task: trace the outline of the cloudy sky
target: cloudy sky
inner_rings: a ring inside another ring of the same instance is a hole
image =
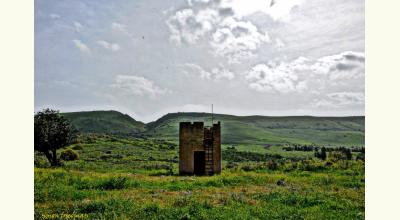
[[[130,115],[136,119],[149,122],[169,112],[198,111],[209,111],[213,102],[215,112],[240,115],[312,115],[325,116],[364,115],[364,82],[365,76],[364,35],[364,0],[205,0],[95,0],[35,0],[35,111],[48,107],[63,111],[104,110],[114,109]]]

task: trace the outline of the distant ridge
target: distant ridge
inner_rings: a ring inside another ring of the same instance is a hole
[[[222,141],[226,144],[256,144],[279,143],[308,143],[340,145],[364,145],[365,116],[359,116],[331,117],[307,116],[239,116],[224,114],[214,114],[214,121],[222,121]],[[179,121],[204,121],[206,125],[211,124],[211,114],[202,112],[185,112],[169,113],[154,121],[146,124],[136,120],[125,114],[115,111],[90,111],[88,112],[79,112],[63,113],[82,133],[104,133],[128,135],[133,135],[138,134],[150,137],[162,138],[177,141]]]
[[[126,135],[139,133],[145,131],[145,125],[143,122],[137,121],[128,115],[127,114],[123,114],[117,111],[109,110],[111,111],[90,111],[72,112],[62,113],[62,115],[69,119],[74,126],[81,132],[86,133],[104,133]]]

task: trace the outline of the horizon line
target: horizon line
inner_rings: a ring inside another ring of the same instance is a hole
[[[186,113],[196,113],[220,115],[224,115],[240,117],[252,117],[256,116],[267,117],[316,117],[320,118],[327,117],[331,118],[350,117],[365,117],[365,113],[364,115],[340,115],[342,116],[335,115],[337,116],[329,115],[263,115],[259,114],[247,115],[239,115],[231,114],[219,113],[213,112],[215,113],[205,112],[200,112],[186,111],[170,112],[162,115],[154,120],[150,121],[146,123],[140,120],[138,120],[130,114],[122,112],[117,110],[110,109],[108,110],[91,110],[73,111],[59,112],[62,113],[69,113],[90,112],[97,112],[104,111],[102,112],[111,111],[118,112],[122,114],[130,116],[133,119],[139,122],[141,122],[145,124],[157,121],[159,119],[169,114]]]

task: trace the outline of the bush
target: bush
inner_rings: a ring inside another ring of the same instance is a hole
[[[105,179],[101,181],[100,182],[96,187],[98,189],[110,190],[123,189],[128,187],[129,186],[129,182],[127,177],[119,176],[118,177],[114,177]]]
[[[366,161],[365,160],[365,153],[361,152],[363,153],[359,153],[356,158],[356,160]]]
[[[314,153],[315,157],[316,157],[322,160],[326,160],[327,155],[326,153],[326,149],[327,148],[323,147],[321,148],[321,152],[318,151],[318,148],[315,148],[315,155]]]
[[[60,158],[65,161],[69,161],[78,160],[79,158],[79,157],[78,153],[71,149],[67,149],[62,152],[61,153]]]
[[[44,153],[36,152],[35,151],[34,158],[34,166],[36,167],[45,168],[50,167],[50,164],[43,154]]]
[[[346,154],[342,153],[344,152],[338,151],[334,151],[330,152],[328,156],[328,160],[334,163],[340,160],[346,160],[347,158]]]
[[[278,168],[278,164],[273,160],[271,160],[267,162],[267,165],[268,169],[273,170],[279,169]]]
[[[166,164],[149,164],[151,165],[146,165],[142,166],[142,168],[147,170],[162,169],[170,170],[171,168],[171,166]]]
[[[266,153],[264,154],[252,152],[239,151],[230,149],[222,151],[222,156],[226,161],[231,162],[243,162],[247,161],[262,162],[266,162],[267,160],[274,159],[281,159],[282,157],[281,155],[275,154],[270,154]]]
[[[228,164],[226,166],[227,169],[233,169],[238,167],[238,164],[234,162],[228,162]]]
[[[304,171],[316,171],[323,170],[325,168],[323,163],[319,161],[313,160],[303,160],[298,163],[298,169]]]
[[[100,159],[103,160],[117,159],[121,159],[125,156],[121,154],[110,154],[106,152],[106,153],[100,156]]]
[[[253,166],[249,165],[245,165],[240,168],[244,171],[254,171],[255,169]]]
[[[291,171],[296,170],[298,165],[297,162],[291,161],[287,161],[289,162],[285,162],[282,167],[284,171]]]

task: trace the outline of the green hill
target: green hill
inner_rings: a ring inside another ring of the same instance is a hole
[[[222,125],[222,142],[225,144],[281,144],[288,143],[307,144],[342,145],[364,145],[364,123],[365,119],[364,116],[347,117],[323,117],[301,116],[280,117],[258,116],[239,116],[220,114],[214,114],[214,121],[221,121]],[[186,121],[204,121],[206,125],[211,125],[211,115],[208,113],[170,113],[153,122],[147,124],[134,120],[130,116],[114,111],[94,111],[90,112],[85,112],[63,113],[82,133],[103,133],[129,135],[142,135],[176,141],[178,140],[178,130],[179,122]]]
[[[320,117],[302,116],[280,117],[256,116],[238,116],[219,114],[214,114],[214,121],[221,121],[222,125],[222,139],[223,143],[240,144],[265,144],[288,143],[321,144],[344,145],[364,145],[364,116],[348,117]],[[204,121],[207,125],[211,125],[211,115],[207,113],[170,113],[157,120],[146,125],[146,133],[153,136],[162,137],[173,140],[177,140],[178,134],[178,126],[180,121]]]
[[[103,133],[121,135],[128,135],[135,134],[143,132],[145,128],[145,124],[139,121],[135,120],[128,115],[115,111],[87,111],[83,112],[78,112],[62,113],[63,116],[70,120],[73,125],[82,133]]]

